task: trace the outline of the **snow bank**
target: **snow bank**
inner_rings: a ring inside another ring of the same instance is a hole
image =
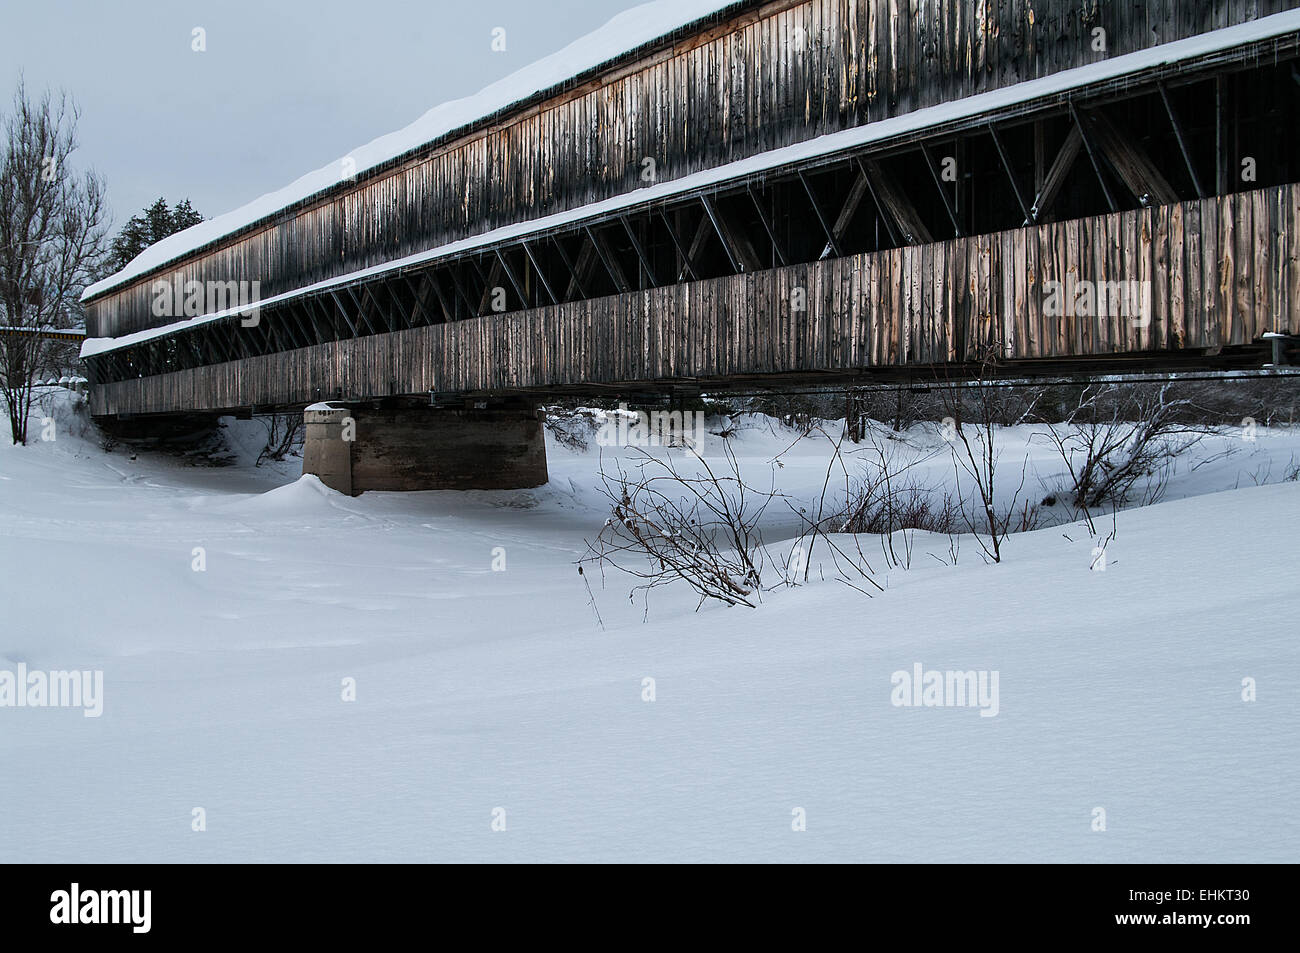
[[[349,498],[327,486],[316,475],[304,474],[293,482],[250,497],[222,505],[222,511],[234,515],[240,514],[272,517],[302,516],[307,513],[320,513],[334,510],[335,504]]]
[[[104,715],[88,720],[77,710],[0,708],[0,856],[11,862],[602,861],[1291,862],[1300,850],[1294,812],[1300,718],[1292,689],[1300,680],[1300,577],[1294,572],[1300,483],[1253,487],[1245,475],[1271,459],[1279,471],[1300,446],[1296,432],[1262,429],[1237,457],[1208,462],[1223,445],[1201,446],[1187,484],[1208,494],[1120,513],[1106,572],[1091,571],[1090,541],[1074,527],[1013,536],[1001,565],[985,565],[968,540],[955,568],[924,553],[947,539],[918,537],[914,569],[880,574],[885,591],[871,598],[819,577],[815,552],[811,586],[772,592],[758,610],[703,607],[667,588],[632,603],[627,580],[573,567],[602,516],[590,494],[519,509],[457,493],[371,493],[345,503],[350,518],[317,519],[337,499],[308,478],[250,499],[240,475],[275,484],[265,471],[178,469],[144,452],[133,462],[71,432],[23,449],[0,444],[0,667],[103,671]],[[999,673],[999,714],[987,718],[972,707],[906,707],[893,704],[893,677],[915,668]],[[743,465],[762,475],[791,436],[774,422],[749,420],[736,439]],[[805,496],[820,492],[825,452],[809,443],[777,469],[778,489]],[[594,485],[598,453],[554,455],[551,487]],[[1002,466],[1015,470],[1028,434],[1020,427],[1002,434]],[[898,449],[923,452],[933,432],[917,428]],[[207,810],[208,831],[190,831],[193,807]],[[807,830],[791,830],[793,809],[806,812]],[[505,811],[506,831],[490,829],[495,808]],[[1107,831],[1093,830],[1096,808],[1106,811]]]

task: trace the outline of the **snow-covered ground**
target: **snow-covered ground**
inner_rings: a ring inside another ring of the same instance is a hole
[[[670,588],[630,604],[630,580],[590,573],[596,610],[574,565],[606,517],[595,487],[599,456],[548,445],[551,484],[534,491],[337,495],[286,466],[205,468],[163,454],[104,449],[58,392],[56,440],[0,449],[0,670],[102,670],[103,716],[52,708],[0,708],[0,861],[732,860],[995,861],[1291,861],[1300,853],[1293,792],[1300,786],[1300,580],[1295,561],[1300,482],[1273,483],[1300,454],[1300,434],[1262,428],[1250,444],[1226,431],[1180,462],[1162,504],[1118,513],[1104,572],[1090,571],[1092,543],[1077,523],[1011,537],[1002,564],[986,564],[968,537],[956,566],[942,564],[947,538],[919,537],[911,570],[876,568],[884,591],[871,598],[833,580],[767,592],[759,609],[704,606]],[[743,417],[732,440],[747,474],[810,502],[820,492],[828,456],[824,441],[792,443],[793,434],[765,418]],[[925,669],[997,673],[997,709],[893,705],[895,674]],[[1029,427],[1002,434],[1004,467],[1030,459],[1026,488],[1033,502],[1045,495],[1060,467]],[[941,479],[951,465],[930,425],[892,445]]]

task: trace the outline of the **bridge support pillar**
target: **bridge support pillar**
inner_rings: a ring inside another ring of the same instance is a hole
[[[312,406],[305,413],[304,473],[312,473],[333,489],[354,496],[368,490],[406,491],[436,489],[513,489],[540,486],[548,480],[542,421],[534,404],[519,401],[483,409],[448,409],[425,406],[375,407],[334,402]]]

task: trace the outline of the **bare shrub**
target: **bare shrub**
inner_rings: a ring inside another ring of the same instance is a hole
[[[635,451],[635,462],[627,469],[617,462],[612,473],[602,465],[600,490],[611,504],[611,514],[595,539],[588,542],[588,554],[579,562],[611,567],[642,580],[632,591],[631,596],[681,580],[700,596],[697,608],[709,599],[755,608],[761,597],[763,571],[769,561],[758,526],[770,504],[782,496],[773,489],[757,490],[743,482],[733,450],[723,442],[725,467],[720,473],[691,448],[683,457],[699,467],[698,472],[680,470],[674,456],[656,457],[644,451]]]
[[[891,440],[882,440],[869,428],[864,431],[867,448],[844,452],[844,444],[852,436],[847,430],[833,437],[820,427],[817,432],[826,438],[832,447],[821,494],[811,515],[801,507],[796,513],[804,525],[796,550],[803,555],[802,574],[806,582],[810,557],[819,539],[828,550],[836,579],[870,596],[863,584],[882,592],[858,536],[879,535],[883,561],[890,568],[910,566],[912,541],[916,528],[945,533],[954,521],[943,514],[954,506],[948,493],[937,506],[933,492],[917,483],[906,471],[923,460],[900,464],[890,452]],[[832,482],[843,486],[843,495],[829,493]],[[851,545],[836,538],[851,535]],[[955,560],[956,546],[949,546]]]
[[[912,481],[885,489],[881,483],[862,479],[855,487],[847,507],[847,516],[839,531],[846,533],[890,534],[900,530],[918,530],[946,535],[960,532],[961,518],[960,509],[951,493],[924,486]]]
[[[1141,503],[1154,503],[1162,496],[1171,472],[1173,460],[1199,442],[1208,432],[1204,425],[1184,422],[1194,418],[1191,399],[1172,397],[1170,384],[1144,388],[1105,383],[1085,386],[1064,421],[1047,426],[1046,437],[1064,462],[1071,483],[1067,489],[1072,507],[1086,515],[1105,506],[1118,507],[1130,501],[1139,483],[1146,483]]]
[[[988,346],[981,353],[976,376],[965,387],[945,389],[946,424],[958,496],[968,529],[976,538],[987,559],[1000,563],[1002,542],[1011,531],[1029,463],[1027,456],[1021,471],[1019,483],[1005,510],[999,510],[997,499],[997,478],[1000,454],[995,439],[1000,420],[1006,417],[1006,392],[994,380],[997,371],[996,346]],[[1026,405],[1023,398],[1017,401],[1018,422],[1031,416],[1037,397]],[[974,489],[974,496],[968,501],[962,490],[963,477]]]
[[[854,476],[846,481],[846,507],[837,531],[844,533],[880,534],[884,558],[891,567],[910,565],[910,537],[906,532],[919,530],[952,536],[959,531],[962,510],[952,493],[923,484],[909,471],[932,458],[933,454],[908,462],[898,460],[897,443],[891,439],[882,439],[873,431],[867,435],[868,447],[857,454],[859,465]],[[894,544],[894,533],[903,532],[904,553],[900,554]]]
[[[544,426],[559,445],[575,452],[584,452],[589,449],[591,436],[595,429],[595,415],[587,408],[568,408],[557,405],[544,408]]]

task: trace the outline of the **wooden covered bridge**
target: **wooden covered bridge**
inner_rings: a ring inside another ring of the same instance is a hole
[[[288,190],[273,208],[255,205],[172,237],[87,293],[87,363],[93,413],[102,417],[235,412],[334,402],[360,424],[346,487],[524,485],[546,479],[534,402],[553,394],[641,395],[955,375],[990,357],[1010,373],[1253,366],[1295,356],[1287,336],[1300,334],[1300,150],[1300,0],[1222,0],[1218,3],[1016,0],[984,5],[922,0],[701,0],[698,10],[648,33],[618,21],[593,35],[566,80],[537,89],[503,83],[484,92],[476,119],[425,117],[402,150]],[[397,456],[418,461],[395,477],[389,463]],[[517,79],[555,74],[546,62]],[[318,436],[338,417],[318,413]]]

